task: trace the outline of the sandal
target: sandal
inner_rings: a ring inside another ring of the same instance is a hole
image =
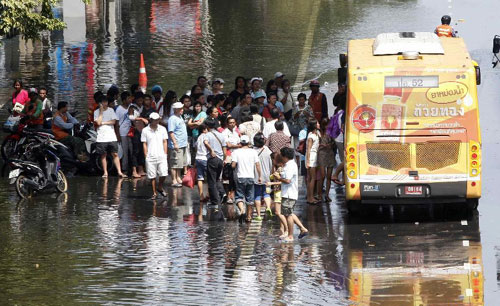
[[[102,178],[108,178],[108,175],[102,175]]]
[[[117,175],[121,178],[128,178],[128,176],[127,175],[122,173],[122,174]]]
[[[162,190],[158,192],[164,197],[167,197],[168,194],[167,193],[165,190]]]
[[[299,239],[301,239],[305,237],[309,234],[307,230],[303,232],[301,231],[299,235],[298,236]]]

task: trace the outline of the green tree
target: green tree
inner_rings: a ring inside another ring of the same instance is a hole
[[[38,38],[41,32],[46,31],[60,30],[64,29],[66,25],[62,20],[55,18],[52,12],[52,8],[57,4],[58,0],[0,0],[0,34],[11,36],[11,35],[18,34],[22,35],[25,39],[34,39]],[[82,0],[83,2],[87,3],[91,0]]]

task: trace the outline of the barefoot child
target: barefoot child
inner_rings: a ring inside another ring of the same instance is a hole
[[[275,208],[275,213],[278,217],[280,221],[280,238],[285,239],[288,235],[287,224],[286,219],[281,213],[281,200],[282,202],[281,193],[281,183],[279,180],[281,171],[284,164],[282,159],[281,154],[277,153],[278,154],[273,154],[273,166],[275,170],[270,177],[270,182],[267,182],[267,188],[273,189],[273,193]],[[271,191],[269,189],[269,194]]]
[[[293,237],[294,225],[295,223],[300,229],[299,240],[308,234],[308,230],[303,225],[293,212],[294,206],[298,198],[298,167],[294,159],[295,153],[293,149],[286,147],[280,150],[280,152],[285,164],[279,180],[281,182],[282,196],[282,214],[286,217],[288,229],[288,237],[284,239],[287,242],[291,242],[295,239]]]

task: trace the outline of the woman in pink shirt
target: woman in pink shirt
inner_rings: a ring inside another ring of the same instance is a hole
[[[28,93],[26,90],[22,89],[22,81],[20,80],[15,80],[13,86],[15,90],[12,96],[12,102],[14,107],[16,103],[19,103],[24,106],[29,99],[30,101]]]

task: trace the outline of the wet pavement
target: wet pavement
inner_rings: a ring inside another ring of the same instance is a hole
[[[68,196],[44,195],[33,201],[20,201],[5,179],[0,180],[0,301],[5,304],[72,304],[76,302],[106,304],[223,304],[400,305],[473,304],[497,305],[500,298],[500,250],[498,174],[500,170],[500,92],[498,88],[500,70],[491,68],[491,40],[500,30],[495,1],[416,1],[318,1],[316,9],[306,1],[187,1],[96,1],[84,11],[83,22],[74,10],[73,25],[65,32],[55,33],[34,44],[15,40],[3,41],[0,52],[0,97],[2,102],[8,100],[12,78],[23,77],[29,85],[46,84],[55,100],[70,99],[71,105],[84,113],[91,92],[111,82],[126,86],[136,81],[139,52],[145,52],[150,85],[159,79],[164,89],[187,90],[198,74],[225,78],[228,90],[235,75],[271,77],[276,71],[284,71],[295,85],[317,76],[322,83],[335,84],[338,53],[345,51],[348,39],[373,36],[381,32],[409,30],[432,31],[442,14],[452,12],[454,20],[462,18],[466,21],[453,26],[466,41],[472,56],[482,67],[483,84],[478,88],[483,142],[483,195],[477,213],[470,215],[457,207],[408,208],[404,210],[374,207],[361,217],[348,218],[340,190],[330,190],[333,203],[307,207],[303,195],[295,211],[310,230],[309,236],[292,244],[283,244],[275,238],[278,231],[276,220],[242,225],[234,221],[219,221],[232,216],[231,209],[224,208],[217,212],[200,206],[196,193],[186,188],[171,190],[167,201],[150,202],[148,182],[88,177],[70,178]],[[303,76],[298,73],[304,52],[310,52]],[[330,97],[336,88],[329,85],[322,88]],[[310,49],[303,44],[313,31]]]
[[[409,208],[404,211],[374,208],[359,218],[348,217],[342,199],[342,189],[332,189],[333,203],[314,206],[307,205],[302,196],[295,211],[310,231],[309,236],[290,244],[281,242],[277,237],[279,230],[277,220],[266,220],[262,223],[240,224],[232,219],[233,206],[224,206],[218,212],[199,204],[196,193],[187,188],[169,190],[167,200],[149,201],[149,186],[147,180],[70,178],[68,195],[45,194],[32,201],[19,201],[14,195],[4,199],[0,205],[1,219],[0,275],[2,275],[3,300],[18,304],[41,303],[68,304],[74,302],[102,303],[185,304],[237,304],[241,301],[251,304],[283,304],[338,305],[378,303],[393,305],[433,304],[444,301],[467,305],[474,298],[465,296],[465,289],[478,289],[478,302],[482,301],[482,253],[478,216],[457,207]],[[2,181],[0,188],[12,195],[15,190]],[[468,288],[478,278],[477,287]],[[464,263],[471,264],[464,270]]]

